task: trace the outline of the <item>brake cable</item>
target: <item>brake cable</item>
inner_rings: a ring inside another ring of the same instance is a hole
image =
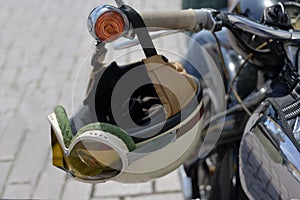
[[[237,72],[230,83],[230,85],[228,89],[227,96],[228,98],[233,87],[233,85],[235,82],[241,71],[245,66],[248,62],[254,55],[253,53],[250,53],[246,58],[239,68]],[[271,38],[268,42],[265,42],[260,45],[255,49],[258,50],[259,50],[263,48],[273,41]]]

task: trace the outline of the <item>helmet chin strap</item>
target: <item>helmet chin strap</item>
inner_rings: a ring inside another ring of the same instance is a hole
[[[134,33],[136,33],[139,41],[143,49],[144,53],[147,58],[148,58],[158,54],[155,48],[153,43],[146,26],[141,16],[131,7],[127,5],[122,5],[120,8],[126,15],[131,23]]]

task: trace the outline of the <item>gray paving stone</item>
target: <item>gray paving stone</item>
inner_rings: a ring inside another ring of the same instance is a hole
[[[90,199],[90,197],[92,190],[92,184],[79,182],[74,180],[73,178],[68,178],[66,183],[62,197],[62,200],[71,200],[69,199],[76,200],[86,200]]]
[[[114,182],[110,181],[103,184],[96,184],[95,186],[94,197],[99,197],[118,196],[125,196],[132,195],[145,194],[149,194],[153,192],[152,189],[152,184],[151,182],[135,184],[126,184]]]
[[[60,196],[62,192],[66,179],[66,174],[62,171],[57,168],[52,166],[52,160],[49,159],[46,164],[46,168],[43,171],[37,183],[36,187],[33,192],[32,197],[34,199],[59,199]]]
[[[33,84],[35,85],[38,81],[40,77],[40,76],[44,71],[45,70],[41,67],[37,66],[36,67],[32,67],[20,68],[18,77],[16,78],[15,79],[15,84],[24,85],[28,85]],[[29,60],[28,63],[30,62]],[[31,65],[30,63],[29,65]]]
[[[2,197],[4,199],[28,199],[30,198],[30,194],[32,190],[33,189],[31,185],[27,183],[20,183],[18,184],[8,184],[5,189],[5,191]]]
[[[20,102],[20,97],[21,99],[23,95],[22,92],[18,92],[14,94],[13,93],[8,91],[5,96],[6,97],[0,97],[0,103],[3,103],[0,105],[5,105],[0,108],[0,114],[5,116],[8,112],[12,111],[15,112]]]
[[[181,191],[181,187],[179,178],[177,169],[171,173],[163,177],[156,180],[155,183],[155,192],[166,192]]]
[[[0,161],[0,172],[1,170],[0,177],[0,197],[2,193],[3,192],[6,181],[7,180],[9,171],[12,164],[12,162],[7,162],[9,161],[3,162]]]
[[[120,198],[114,197],[106,197],[108,198],[104,197],[100,197],[102,198],[93,198],[90,200],[120,200]]]
[[[18,156],[17,154],[16,160],[9,178],[8,182],[11,183],[27,182],[33,185],[35,185],[38,178],[43,169],[44,164],[50,147],[49,135],[42,135],[48,132],[48,128],[46,124],[43,128],[39,128],[34,130],[28,130],[26,137],[22,146],[18,149],[19,151]]]
[[[6,111],[1,111],[0,114],[0,122],[1,120],[0,129],[0,139],[2,138],[5,133],[5,130],[7,126],[10,121],[10,120],[14,114],[13,111],[9,110],[4,110]]]
[[[25,116],[21,115],[17,115],[19,116],[14,117],[9,120],[8,125],[5,129],[5,131],[2,135],[0,139],[0,152],[2,152],[0,155],[0,161],[3,160],[14,160],[17,153],[20,152],[21,143],[24,138],[25,138],[26,134],[26,129],[23,127],[17,124],[17,123],[21,123]]]
[[[181,193],[172,193],[168,194],[159,194],[145,195],[141,196],[129,197],[125,198],[125,200],[183,200],[183,197]]]

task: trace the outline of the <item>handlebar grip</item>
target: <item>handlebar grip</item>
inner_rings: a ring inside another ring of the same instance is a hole
[[[150,11],[141,13],[141,15],[146,25],[149,29],[150,30],[159,30],[164,29],[181,30],[194,31],[198,31],[202,29],[202,25],[207,23],[208,19],[208,15],[207,11],[200,9],[188,9],[188,10],[166,11]]]

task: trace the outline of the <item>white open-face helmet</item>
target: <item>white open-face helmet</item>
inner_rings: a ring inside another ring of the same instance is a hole
[[[186,160],[193,151],[199,139],[202,123],[203,104],[201,100],[203,95],[200,86],[196,80],[185,72],[180,66],[166,62],[163,57],[159,55],[145,59],[141,62],[125,66],[119,66],[115,63],[97,70],[92,75],[89,92],[82,106],[77,113],[69,120],[63,106],[57,106],[48,117],[51,123],[52,129],[53,164],[69,172],[72,176],[85,181],[98,181],[115,180],[125,182],[137,182],[151,180],[162,176],[175,169]]]
[[[203,107],[201,88],[196,78],[186,73],[179,63],[171,63],[162,55],[152,55],[141,61],[124,66],[119,66],[115,61],[109,65],[100,65],[93,68],[91,75],[86,97],[77,113],[69,119],[63,107],[58,105],[48,117],[51,124],[51,130],[53,161],[54,165],[66,171],[78,180],[89,182],[104,182],[110,180],[125,182],[139,182],[148,181],[162,176],[174,170],[180,165],[193,153],[201,135]],[[116,13],[105,13],[109,16],[118,14],[118,19],[123,16]]]

